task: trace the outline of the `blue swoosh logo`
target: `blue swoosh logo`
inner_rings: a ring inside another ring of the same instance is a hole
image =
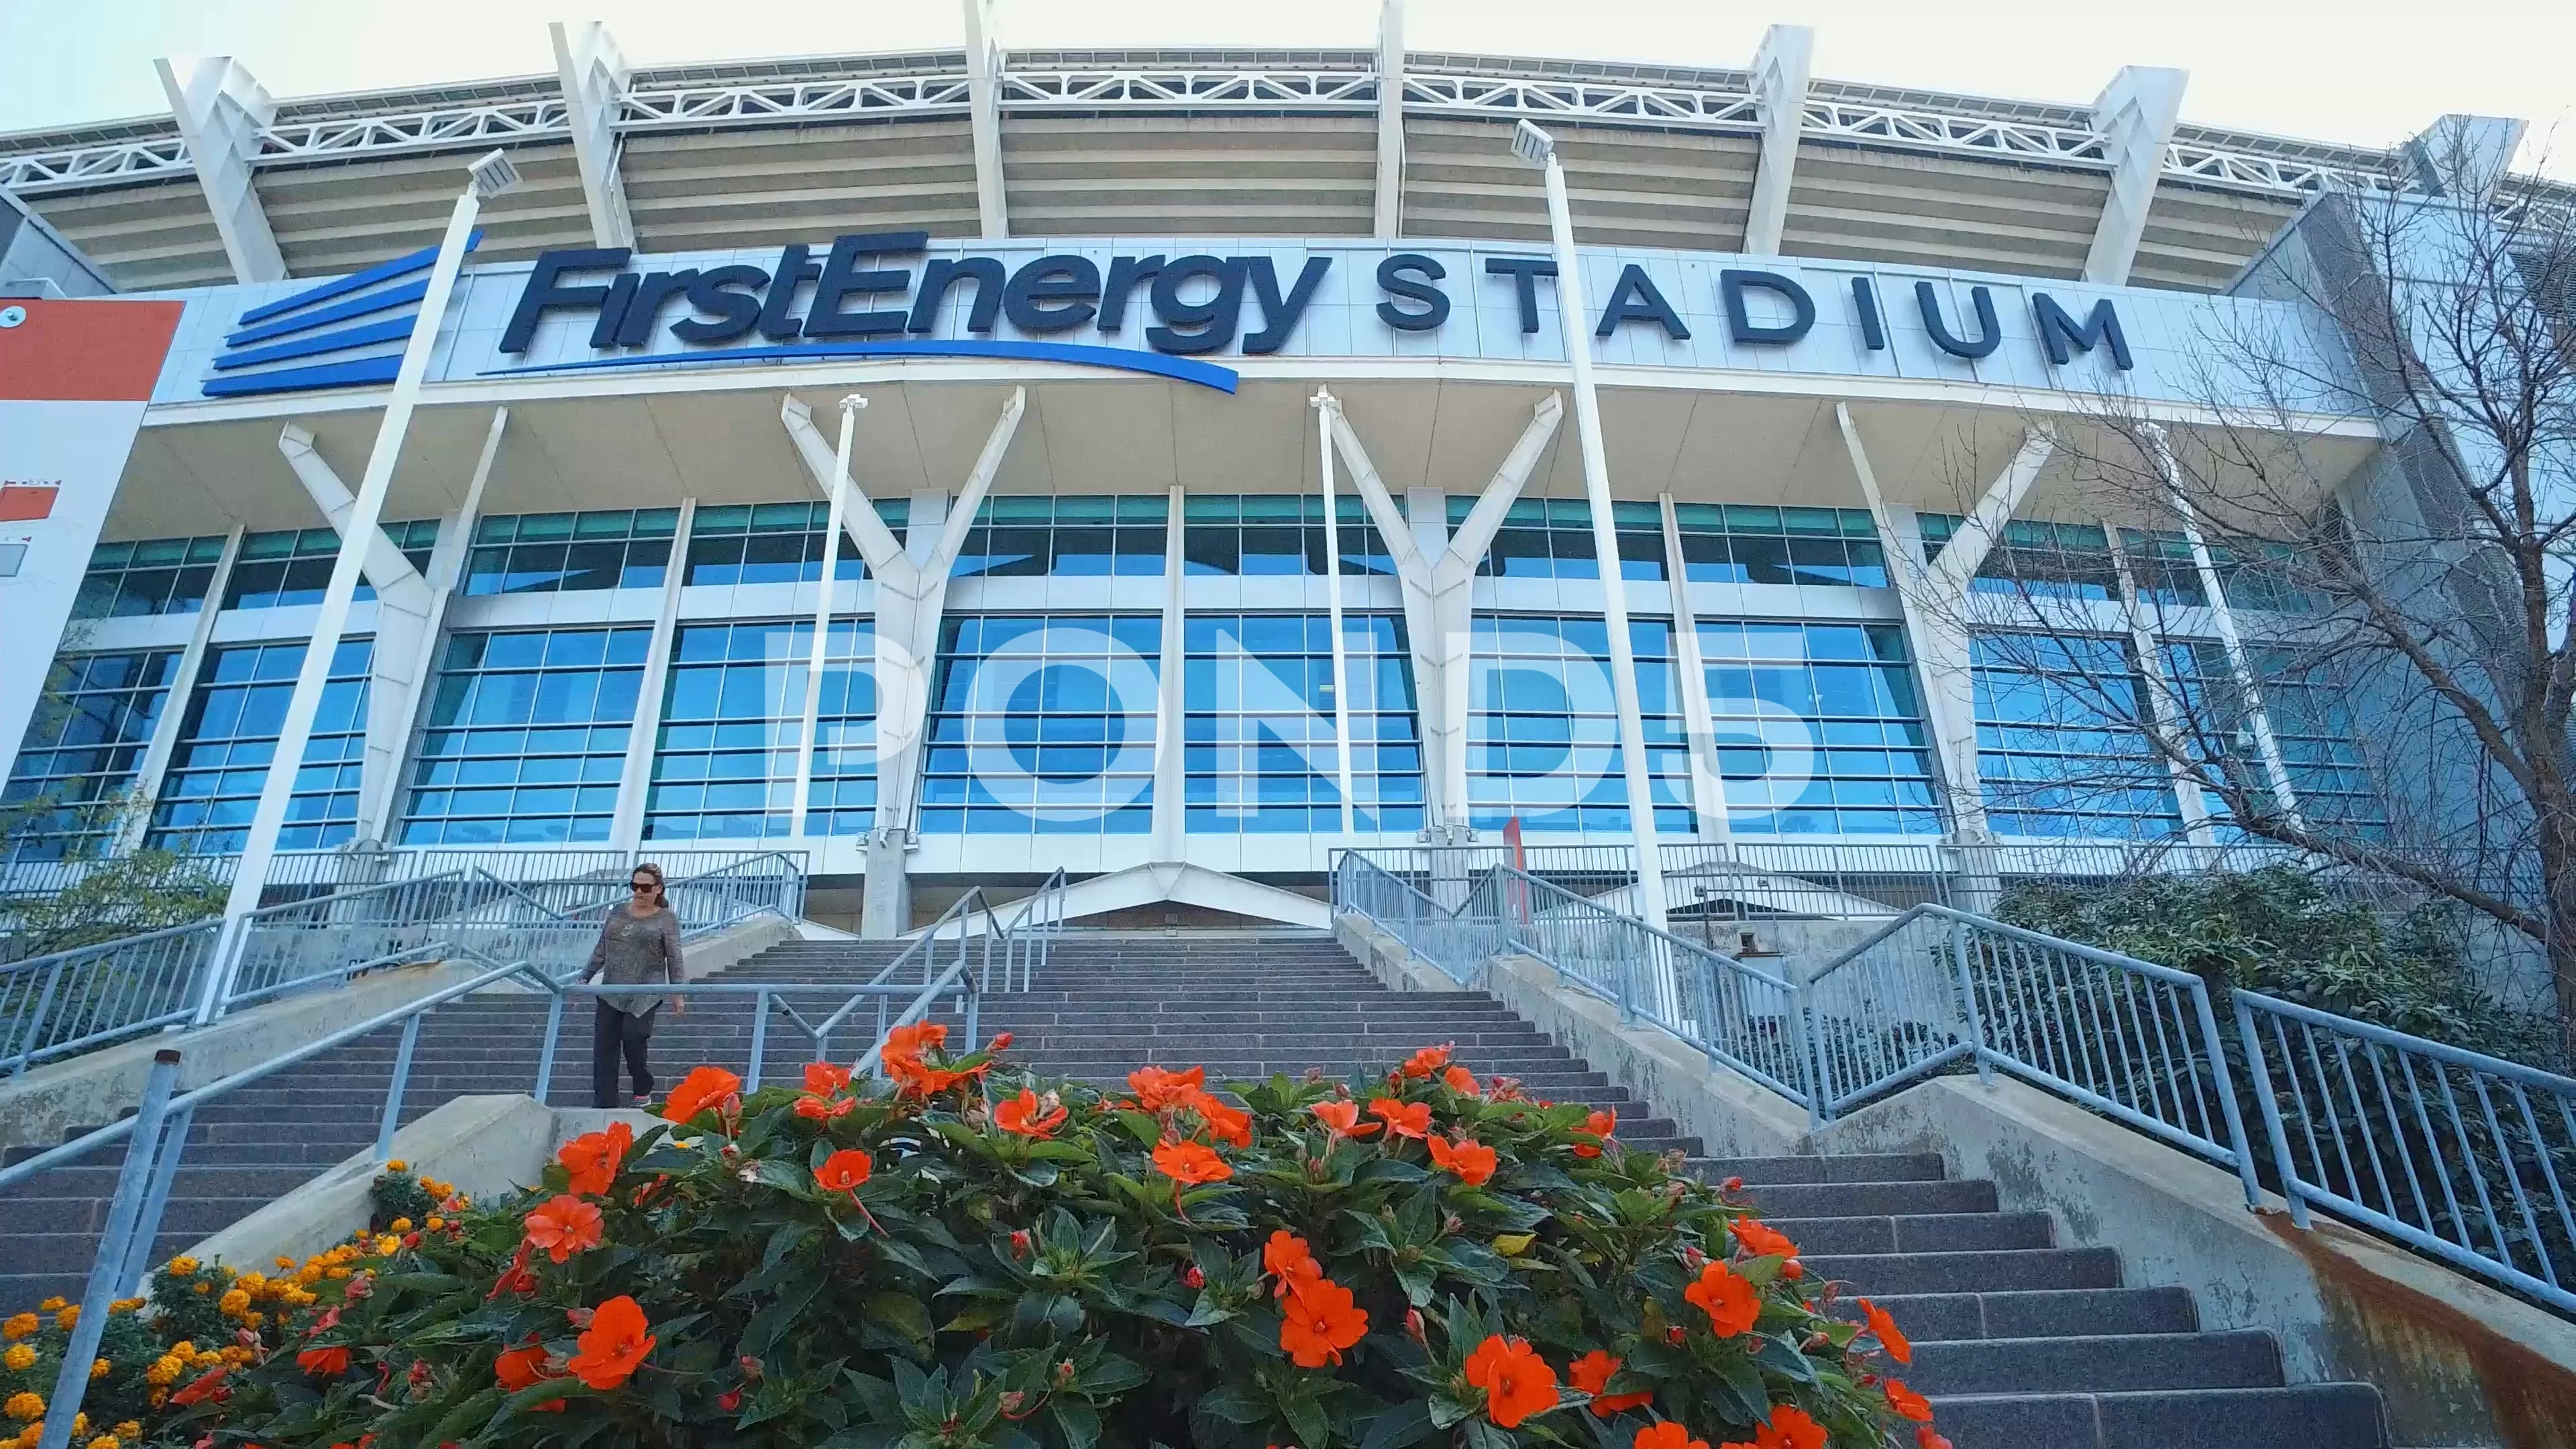
[[[1231,394],[1237,390],[1238,374],[1232,369],[1203,361],[1140,350],[1065,343],[972,339],[810,343],[701,350],[672,354],[607,357],[488,370],[480,376],[511,376],[655,366],[677,366],[760,361],[803,362],[836,358],[973,357],[1061,363],[1155,375]]]

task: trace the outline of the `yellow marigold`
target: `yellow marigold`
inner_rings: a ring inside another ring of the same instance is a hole
[[[39,1395],[31,1391],[21,1391],[10,1396],[0,1408],[9,1418],[25,1421],[35,1420],[41,1417],[45,1411],[45,1400]]]
[[[121,1449],[120,1439],[113,1434],[99,1436],[91,1440],[86,1449]]]
[[[30,1312],[23,1312],[10,1316],[0,1327],[0,1337],[12,1342],[34,1335],[40,1326],[37,1314]]]
[[[256,1293],[266,1286],[268,1279],[264,1274],[255,1271],[240,1275],[236,1281],[236,1286],[246,1291]]]
[[[407,1217],[397,1217],[389,1226],[391,1231],[397,1234],[410,1231],[413,1225],[411,1219]]]
[[[252,1350],[236,1345],[225,1348],[220,1356],[222,1361],[238,1366],[250,1363],[254,1357]]]
[[[291,1256],[279,1255],[273,1259],[274,1265],[281,1270],[291,1271],[297,1267],[297,1263]]]
[[[244,1314],[242,1321],[249,1327],[255,1329],[260,1327],[267,1321],[267,1314],[260,1312],[255,1311]]]
[[[44,1425],[41,1419],[26,1425],[11,1442],[18,1449],[38,1449],[42,1438]]]
[[[219,1299],[218,1304],[219,1310],[229,1316],[237,1316],[247,1310],[250,1302],[250,1296],[246,1291],[236,1288],[225,1292]]]
[[[349,1278],[350,1270],[345,1267],[335,1266],[327,1270],[327,1276],[335,1280]]]
[[[178,1357],[171,1355],[164,1355],[147,1368],[145,1378],[148,1385],[155,1388],[163,1388],[174,1382],[185,1367]]]
[[[442,1216],[432,1215],[426,1221],[426,1228],[431,1231],[439,1231],[445,1227],[445,1221]]]
[[[199,1295],[209,1295],[212,1290],[212,1282],[201,1281],[194,1285],[194,1292]]]
[[[67,1305],[67,1300],[59,1296],[52,1296],[39,1302],[38,1311],[44,1313],[51,1313],[59,1310]]]
[[[115,1425],[112,1431],[119,1439],[129,1441],[140,1440],[142,1433],[142,1428],[138,1421],[126,1420]]]
[[[147,1304],[148,1299],[141,1297],[114,1300],[111,1305],[112,1312],[121,1313],[128,1313],[137,1311]]]
[[[380,1255],[390,1256],[398,1251],[401,1245],[400,1238],[392,1234],[387,1234],[375,1239],[375,1251]]]
[[[169,1272],[176,1276],[191,1276],[199,1270],[200,1262],[192,1256],[182,1255],[172,1259],[168,1265]]]
[[[105,1377],[112,1369],[112,1364],[110,1360],[104,1357],[94,1358],[89,1377],[94,1380]]]
[[[65,1331],[71,1331],[77,1323],[80,1310],[77,1305],[62,1308],[55,1316],[56,1327]]]
[[[408,1170],[409,1165],[405,1159],[391,1159],[386,1164],[386,1169],[391,1172],[403,1172]]]
[[[10,1372],[23,1371],[31,1367],[36,1361],[36,1352],[32,1346],[24,1343],[15,1343],[0,1355],[0,1365],[4,1365]]]

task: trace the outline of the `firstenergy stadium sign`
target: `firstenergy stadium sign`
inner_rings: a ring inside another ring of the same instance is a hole
[[[803,243],[784,247],[775,263],[638,268],[629,248],[554,249],[535,260],[496,346],[505,357],[524,358],[550,318],[587,322],[586,350],[494,371],[517,373],[842,356],[977,355],[1068,362],[1156,373],[1232,392],[1234,371],[1196,360],[1232,349],[1251,357],[1281,352],[1333,277],[1335,253],[1298,256],[1292,275],[1271,255],[1057,252],[1008,260],[995,255],[930,256],[926,231],[843,234],[819,254]],[[1944,354],[1969,361],[1992,356],[2009,336],[1990,285],[1940,286],[1925,278],[1891,296],[1874,276],[1854,275],[1840,293],[1822,300],[1795,276],[1762,267],[1716,267],[1712,301],[1732,344],[1789,348],[1810,336],[1825,305],[1841,308],[1867,350],[1885,351],[1900,314]],[[1395,251],[1377,260],[1365,298],[1377,321],[1397,333],[1437,332],[1453,317],[1452,288],[1469,282],[1429,252]],[[2025,290],[2032,339],[2054,367],[2099,350],[2122,372],[2135,363],[2113,299],[2068,305],[2045,291]],[[1654,328],[1675,342],[1691,338],[1681,279],[1630,261],[1609,289],[1590,330],[1606,340],[1631,327]],[[1542,331],[1542,281],[1552,306],[1554,263],[1546,257],[1485,255],[1486,283],[1508,289],[1522,334]]]

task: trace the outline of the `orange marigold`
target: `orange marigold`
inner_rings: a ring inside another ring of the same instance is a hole
[[[803,1091],[816,1096],[829,1096],[846,1088],[853,1075],[849,1069],[830,1062],[815,1062],[807,1064],[803,1070]]]
[[[817,1186],[829,1192],[850,1192],[868,1181],[872,1173],[872,1158],[864,1150],[844,1149],[831,1153],[820,1166],[813,1170]]]
[[[1929,1424],[1918,1426],[1916,1433],[1917,1449],[1954,1449],[1952,1442],[1938,1432]]]
[[[1024,1088],[1015,1098],[1006,1098],[996,1103],[993,1110],[995,1124],[1005,1132],[1040,1139],[1049,1138],[1068,1118],[1068,1110],[1057,1104],[1052,1111],[1044,1110],[1054,1097],[1043,1100],[1032,1090]]]
[[[577,1197],[561,1193],[530,1212],[524,1220],[526,1243],[546,1252],[558,1265],[567,1261],[571,1255],[599,1245],[602,1240],[602,1213],[597,1206]]]
[[[1623,1360],[1596,1348],[1568,1365],[1568,1378],[1575,1388],[1593,1397],[1589,1408],[1595,1416],[1607,1419],[1627,1409],[1650,1403],[1654,1396],[1651,1391],[1605,1395],[1606,1384],[1623,1368]]]
[[[1153,1149],[1152,1158],[1157,1171],[1180,1184],[1193,1185],[1224,1181],[1232,1176],[1233,1168],[1210,1148],[1198,1142],[1182,1140],[1162,1143]]]
[[[1439,1135],[1431,1135],[1426,1140],[1430,1154],[1436,1166],[1457,1176],[1468,1186],[1480,1186],[1490,1180],[1500,1162],[1496,1150],[1463,1137],[1453,1145]]]
[[[1863,1297],[1855,1300],[1866,1316],[1866,1333],[1877,1338],[1889,1357],[1901,1364],[1911,1364],[1911,1342],[1887,1312],[1867,1298]]]
[[[684,1124],[739,1092],[741,1081],[736,1074],[714,1066],[701,1066],[692,1070],[668,1096],[661,1113],[668,1120]]]
[[[1463,1370],[1470,1385],[1485,1390],[1487,1416],[1499,1427],[1512,1429],[1531,1417],[1554,1407],[1558,1401],[1558,1381],[1553,1371],[1523,1338],[1490,1335],[1469,1355]]]
[[[1752,1328],[1760,1313],[1761,1304],[1759,1292],[1751,1281],[1732,1272],[1722,1263],[1712,1260],[1703,1264],[1698,1279],[1683,1290],[1685,1299],[1704,1310],[1709,1316],[1713,1332],[1720,1338],[1736,1336]]]
[[[599,1305],[577,1342],[578,1352],[566,1366],[589,1387],[602,1390],[620,1387],[653,1349],[657,1340],[646,1331],[650,1327],[642,1310],[633,1297],[621,1295]]]
[[[1666,1421],[1640,1428],[1632,1441],[1632,1449],[1709,1449],[1705,1441],[1692,1438],[1684,1426],[1676,1422]]]
[[[1357,1344],[1366,1334],[1368,1314],[1355,1306],[1352,1292],[1326,1278],[1296,1279],[1282,1302],[1283,1317],[1279,1344],[1300,1367],[1312,1369],[1341,1363],[1341,1351]]]
[[[1360,1107],[1355,1101],[1332,1100],[1312,1104],[1309,1111],[1322,1122],[1335,1137],[1365,1138],[1382,1130],[1380,1123],[1359,1124]]]
[[[609,1192],[624,1156],[632,1144],[634,1134],[627,1122],[613,1122],[605,1131],[582,1134],[563,1145],[557,1158],[570,1174],[569,1192],[587,1196],[603,1195]]]
[[[1419,1140],[1428,1136],[1431,1125],[1431,1111],[1428,1103],[1404,1103],[1391,1098],[1380,1097],[1370,1103],[1370,1113],[1383,1119],[1394,1134]]]

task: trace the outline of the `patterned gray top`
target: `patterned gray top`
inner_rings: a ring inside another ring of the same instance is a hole
[[[683,984],[681,928],[674,912],[667,905],[648,918],[637,917],[630,903],[620,903],[609,911],[582,978],[602,977],[609,986],[650,983]],[[599,999],[626,1013],[640,1016],[658,1006],[665,999],[657,995],[629,993],[604,995]]]

